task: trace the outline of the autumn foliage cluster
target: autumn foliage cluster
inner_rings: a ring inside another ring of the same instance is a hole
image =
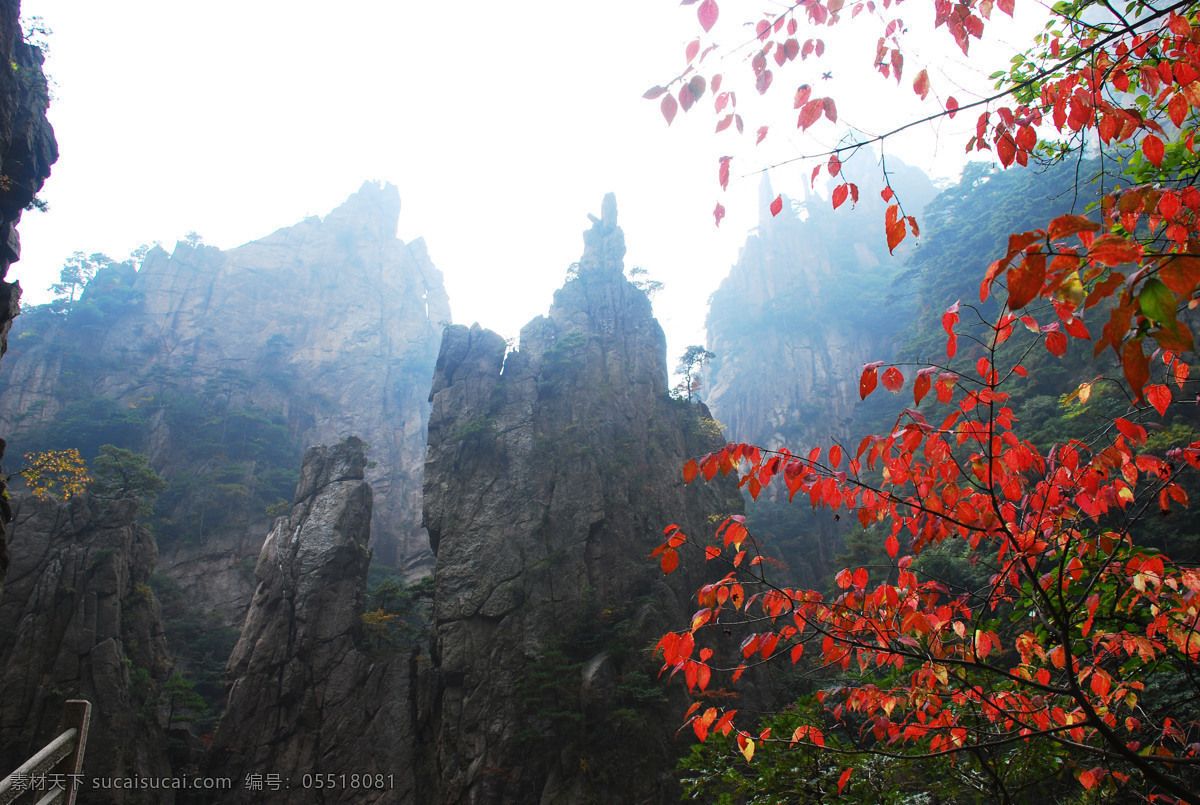
[[[1200,468],[1200,440],[1149,450],[1148,429],[1197,397],[1187,384],[1194,343],[1188,315],[1200,292],[1200,193],[1194,128],[1200,107],[1200,20],[1194,3],[1091,3],[1059,3],[1047,28],[1000,79],[995,95],[966,102],[939,95],[926,68],[917,69],[910,90],[937,105],[930,117],[978,116],[965,149],[990,152],[1003,167],[1064,159],[1091,147],[1122,170],[1100,174],[1099,204],[1011,236],[1002,253],[980,256],[979,298],[944,303],[945,355],[920,366],[865,365],[858,385],[863,399],[879,389],[912,396],[887,433],[795,453],[736,443],[686,463],[685,482],[732,475],[753,499],[768,491],[847,517],[883,545],[882,566],[844,568],[826,591],[776,584],[742,516],[728,517],[712,535],[687,535],[670,525],[654,555],[668,574],[683,560],[724,564],[726,575],[699,589],[692,622],[658,641],[665,676],[679,676],[698,698],[686,717],[696,737],[731,736],[748,763],[763,744],[823,748],[835,732],[862,750],[895,757],[995,759],[1012,747],[1043,744],[1065,759],[1069,773],[1088,792],[1161,801],[1199,802],[1200,730],[1192,706],[1164,704],[1164,686],[1182,686],[1184,703],[1200,697],[1200,571],[1148,547],[1143,535],[1148,519],[1170,516],[1189,504],[1184,477]],[[996,9],[1012,15],[1013,0],[856,3],[810,0],[754,21],[748,66],[757,93],[768,93],[789,63],[821,58],[825,47],[813,31],[861,16],[880,27],[874,67],[900,86],[909,73],[901,10],[947,32],[965,55]],[[1076,340],[1097,364],[1095,379],[1061,393],[1084,403],[1099,384],[1124,388],[1128,407],[1086,439],[1039,446],[1022,437],[1010,390],[1026,380],[1034,348],[1065,357]],[[704,694],[714,687],[736,685],[748,668],[774,662],[841,670],[841,684],[816,693],[822,716],[778,735]],[[727,79],[700,71],[708,51],[700,38],[686,47],[687,71],[650,91],[668,122],[709,92],[718,116],[717,131],[746,129]],[[988,581],[977,589],[954,588],[920,569],[922,554],[955,544]],[[859,188],[840,179],[842,162],[876,140],[849,134],[839,147],[815,156],[812,177],[829,176],[834,208],[858,200]],[[804,84],[789,95],[801,129],[837,122],[836,104]],[[920,230],[888,185],[884,226],[891,249]],[[746,631],[733,663],[718,645],[735,624]],[[721,11],[713,0],[697,7],[699,25],[709,32]],[[718,163],[720,185],[729,182],[730,159]],[[848,763],[837,781],[840,793],[855,772]]]

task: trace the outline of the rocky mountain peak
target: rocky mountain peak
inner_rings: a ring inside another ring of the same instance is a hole
[[[365,181],[359,190],[326,216],[321,223],[381,238],[392,238],[396,235],[401,205],[401,200],[398,188],[389,182]]]
[[[585,248],[579,264],[579,277],[583,278],[590,274],[620,275],[623,271],[623,259],[626,252],[623,231],[617,226],[617,205],[614,193],[607,193],[603,199],[600,219],[589,213],[588,217],[592,222],[592,227],[584,233]]]
[[[710,451],[721,438],[705,409],[668,398],[665,340],[644,293],[623,277],[624,237],[618,225],[615,198],[609,194],[587,232],[579,271],[556,293],[550,312],[523,327],[519,349],[506,355],[503,338],[482,328],[447,328],[434,375],[425,481],[425,521],[437,556],[431,669],[417,687],[432,694],[420,711],[419,729],[433,738],[417,784],[421,802],[631,802],[659,795],[659,772],[674,765],[673,728],[643,731],[631,741],[612,723],[611,712],[632,704],[620,680],[655,678],[643,650],[670,617],[686,618],[690,579],[667,578],[645,558],[667,522],[698,532],[714,514],[740,506],[717,486],[684,488],[677,471],[688,456]],[[647,716],[647,723],[668,724],[665,695],[662,712]]]

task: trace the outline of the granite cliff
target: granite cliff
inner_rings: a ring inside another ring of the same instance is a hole
[[[106,506],[84,496],[65,502],[27,497],[17,500],[12,528],[12,562],[0,605],[0,769],[13,770],[54,736],[66,699],[84,698],[94,703],[88,750],[85,754],[84,773],[88,779],[133,776],[169,776],[172,768],[164,694],[170,670],[158,604],[147,582],[157,559],[153,537],[135,521],[137,500],[123,499]],[[84,787],[81,802],[171,803],[170,791],[125,791]]]
[[[706,409],[668,397],[665,341],[646,296],[623,277],[624,240],[611,194],[588,232],[577,272],[556,294],[548,315],[524,326],[518,349],[508,352],[501,336],[478,327],[451,326],[444,335],[434,377],[425,478],[425,522],[436,557],[433,636],[430,657],[422,666],[416,702],[422,751],[417,800],[442,803],[529,802],[555,803],[668,801],[679,796],[671,767],[683,744],[672,743],[681,707],[663,691],[649,650],[659,635],[691,614],[689,600],[704,564],[695,562],[667,579],[647,557],[670,522],[697,533],[711,527],[709,517],[741,509],[736,493],[722,484],[685,487],[678,471],[687,457],[709,451],[722,440]]]
[[[31,205],[50,173],[51,167],[58,157],[57,143],[46,113],[49,102],[48,84],[42,69],[44,59],[40,50],[25,41],[21,27],[19,0],[0,0],[0,356],[6,351],[8,335],[14,318],[18,315],[21,290],[18,283],[5,281],[9,267],[20,259],[20,244],[17,227],[23,211]],[[0,590],[8,564],[6,533],[8,517],[7,505],[0,502]],[[0,494],[4,491],[4,474],[0,471]],[[0,459],[4,455],[5,441],[0,438]]]
[[[711,298],[707,322],[708,348],[716,356],[705,375],[706,399],[717,419],[729,428],[732,439],[768,446],[789,445],[792,449],[847,436],[859,399],[857,380],[864,362],[887,359],[894,348],[895,335],[904,328],[907,300],[889,297],[892,280],[902,272],[904,255],[890,256],[880,222],[884,212],[874,166],[863,169],[849,163],[842,171],[847,181],[858,183],[861,198],[855,209],[831,210],[828,200],[817,197],[799,203],[785,197],[782,213],[773,217],[767,208],[774,196],[765,175],[760,193],[760,224],[747,240],[736,264]],[[906,212],[916,214],[933,195],[933,185],[922,173],[902,165],[889,175],[903,194]]]
[[[782,213],[772,217],[768,208],[775,196],[765,175],[760,190],[760,225],[749,235],[736,263],[711,298],[707,323],[707,347],[715,356],[704,375],[705,399],[717,420],[727,427],[730,440],[802,452],[837,441],[845,444],[879,408],[887,405],[878,398],[861,404],[857,385],[863,363],[891,358],[914,310],[913,300],[894,289],[893,280],[903,272],[910,247],[906,245],[890,256],[880,222],[884,215],[876,167],[846,163],[843,178],[860,186],[856,208],[832,210],[828,200],[816,196],[800,203],[784,197]],[[747,507],[755,533],[789,564],[797,583],[817,585],[834,564],[843,531],[831,513],[804,511],[808,508],[777,503],[775,488]],[[915,214],[933,196],[933,184],[919,171],[891,161],[890,179],[904,200],[905,210]]]
[[[450,318],[441,278],[420,240],[406,244],[394,237],[401,203],[395,186],[369,183],[323,219],[314,217],[227,252],[193,241],[147,252],[138,270],[128,262],[104,266],[64,313],[41,307],[22,315],[0,385],[0,426],[20,448],[80,447],[89,460],[105,441],[143,453],[172,486],[159,500],[153,521],[161,552],[160,569],[178,582],[189,605],[199,611],[215,610],[223,623],[240,626],[254,586],[250,570],[270,523],[267,507],[287,508],[302,448],[357,433],[370,443],[372,466],[366,471],[375,491],[376,518],[371,542],[377,561],[418,577],[433,564],[419,515],[428,389],[441,328]]]
[[[399,653],[380,657],[363,645],[364,594],[370,557],[367,546],[372,516],[372,490],[364,480],[365,444],[354,436],[331,447],[315,447],[307,450],[290,514],[277,520],[264,544],[255,571],[258,585],[239,641],[229,661],[229,703],[216,734],[209,765],[211,774],[232,777],[239,785],[227,803],[411,802],[414,747],[408,698],[409,660]],[[262,785],[256,790],[243,782],[255,774]],[[326,774],[334,775],[339,783],[326,786]]]

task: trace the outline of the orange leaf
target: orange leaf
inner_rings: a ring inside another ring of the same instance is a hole
[[[1045,280],[1046,268],[1045,255],[1041,254],[1028,255],[1019,265],[1008,272],[1008,286],[1009,296],[1008,305],[1011,310],[1017,310],[1024,307],[1036,297],[1041,290]]]
[[[1097,238],[1092,244],[1089,250],[1089,257],[1099,263],[1112,266],[1139,260],[1142,254],[1142,249],[1139,244],[1130,241],[1120,236],[1111,234],[1106,234]]]
[[[1143,352],[1140,339],[1126,342],[1121,352],[1121,358],[1124,374],[1137,399],[1141,399],[1143,394],[1143,388],[1149,380],[1149,359]]]
[[[691,459],[683,467],[682,472],[685,483],[690,483],[696,476],[698,472],[698,466],[695,460]]]
[[[1073,215],[1063,215],[1050,222],[1048,229],[1048,235],[1051,239],[1056,240],[1083,231],[1097,231],[1101,228],[1099,224],[1083,216]]]
[[[853,769],[852,767],[844,770],[839,778],[838,785],[838,793],[841,794],[851,775]]]

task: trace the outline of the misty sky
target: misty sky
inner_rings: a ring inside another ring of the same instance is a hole
[[[626,259],[667,284],[654,303],[676,356],[686,344],[701,341],[706,300],[728,271],[756,219],[759,169],[838,141],[833,126],[817,126],[815,143],[798,137],[789,99],[800,82],[837,97],[841,119],[873,133],[919,114],[908,73],[899,87],[870,72],[877,30],[821,33],[829,44],[826,62],[788,65],[764,99],[779,109],[764,145],[712,132],[716,121],[708,96],[668,128],[655,103],[641,99],[643,91],[682,72],[684,44],[699,33],[694,10],[671,0],[478,2],[251,0],[171,1],[24,0],[23,16],[40,16],[51,30],[46,68],[52,82],[51,118],[63,153],[42,195],[51,210],[26,213],[22,225],[23,258],[9,273],[21,281],[27,302],[44,302],[65,258],[78,249],[123,258],[139,244],[160,240],[167,249],[193,229],[209,244],[228,249],[315,214],[324,215],[367,180],[391,180],[402,194],[400,238],[424,237],[435,264],[444,272],[456,323],[478,322],[511,338],[532,317],[544,312],[582,248],[581,233],[606,192],[615,191],[629,252]],[[929,62],[934,89],[965,102],[1006,59],[1004,39],[1022,40],[997,22],[998,50],[987,55],[976,45],[968,62],[951,48],[914,40],[908,63]],[[888,150],[944,179],[957,177],[973,115],[918,130]],[[738,23],[769,6],[725,0],[715,34],[722,43],[741,44],[751,38]],[[801,196],[809,169],[792,164],[772,171],[775,188]],[[735,154],[731,190],[721,195],[716,180],[716,157]],[[721,65],[729,77],[749,75],[743,48]],[[752,87],[738,94],[749,125],[756,100]],[[710,215],[718,197],[729,211],[719,230]],[[912,2],[899,8],[913,18],[933,12]]]

